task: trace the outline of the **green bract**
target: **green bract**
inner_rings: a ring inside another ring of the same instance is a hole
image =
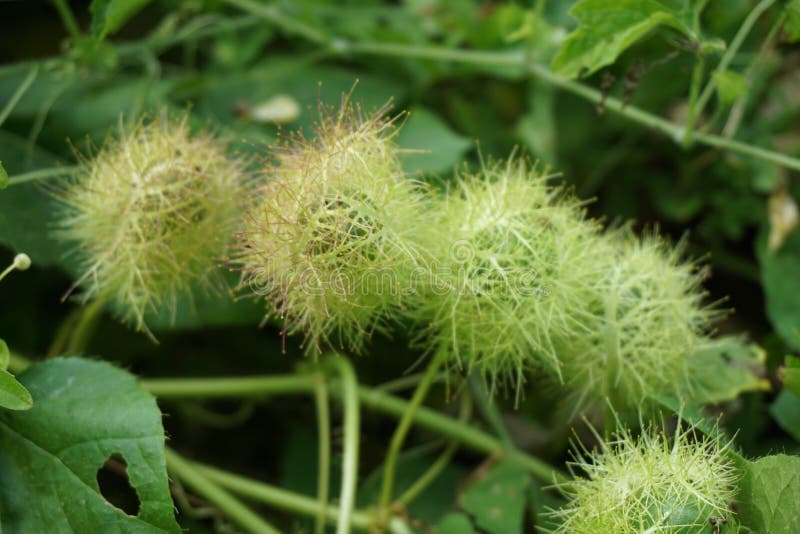
[[[597,452],[580,451],[573,465],[579,472],[574,480],[558,485],[570,502],[560,509],[549,514],[558,524],[554,532],[588,534],[612,533],[619,534],[652,534],[713,532],[713,526],[733,522],[734,518],[729,503],[733,500],[738,475],[726,452],[731,444],[722,442],[720,437],[704,437],[694,427],[682,428],[680,424],[671,439],[665,437],[663,429],[647,428],[636,438],[627,430],[621,430],[613,441],[601,441]]]
[[[164,305],[173,309],[179,292],[187,291],[191,283],[203,279],[225,254],[229,242],[235,232],[242,196],[242,164],[225,156],[224,144],[208,135],[191,135],[186,115],[178,121],[160,117],[150,122],[141,122],[130,130],[120,129],[119,139],[110,139],[94,158],[87,162],[74,181],[66,185],[57,195],[66,208],[61,221],[61,236],[78,244],[75,253],[84,273],[73,285],[83,287],[82,299],[109,299],[122,316],[134,323],[137,329],[146,329],[144,317]]]
[[[258,202],[246,216],[239,261],[247,284],[256,292],[265,296],[278,316],[285,320],[287,333],[305,332],[308,352],[317,353],[324,346],[344,346],[358,353],[374,330],[383,328],[392,310],[401,305],[414,285],[413,276],[421,260],[413,240],[425,217],[427,201],[419,184],[407,178],[401,169],[392,121],[381,119],[383,109],[364,119],[358,109],[345,103],[337,113],[324,109],[313,140],[296,135],[275,150],[276,163],[265,170],[267,183],[261,189]]]
[[[430,287],[418,293],[412,313],[418,324],[426,326],[426,341],[447,349],[451,368],[478,369],[494,386],[498,378],[518,386],[523,383],[525,370],[543,368],[560,375],[559,357],[553,339],[584,328],[577,320],[590,295],[591,283],[597,276],[596,248],[591,245],[597,237],[598,226],[586,220],[580,203],[562,190],[548,185],[547,179],[521,159],[513,158],[504,163],[486,166],[477,175],[463,175],[436,207],[436,228],[421,234],[434,261]]]

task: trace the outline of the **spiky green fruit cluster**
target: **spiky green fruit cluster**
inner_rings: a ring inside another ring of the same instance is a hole
[[[417,293],[412,313],[417,322],[426,326],[426,342],[441,345],[448,353],[451,367],[480,371],[493,386],[498,379],[519,385],[524,382],[526,371],[539,367],[560,375],[560,361],[554,345],[555,339],[584,328],[574,320],[589,298],[599,259],[592,244],[599,228],[584,218],[582,205],[561,189],[548,184],[548,178],[539,174],[523,159],[512,158],[504,163],[485,165],[478,174],[461,174],[455,186],[436,205],[436,225],[427,231],[427,248],[434,260],[431,289]]]
[[[682,246],[673,247],[656,235],[635,236],[628,228],[608,232],[599,237],[593,246],[607,251],[599,256],[600,277],[589,297],[589,313],[582,318],[583,328],[559,340],[559,352],[562,356],[564,376],[582,401],[589,397],[610,399],[615,406],[636,405],[650,392],[668,392],[679,397],[690,393],[692,379],[689,375],[688,361],[707,342],[711,322],[717,313],[714,309],[703,305],[704,294],[701,285],[706,272],[695,263],[682,261]]]
[[[661,429],[649,427],[636,437],[629,430],[621,430],[612,441],[601,440],[598,450],[579,452],[571,468],[576,478],[559,486],[569,501],[565,506],[548,514],[558,525],[553,532],[562,533],[595,534],[606,533],[631,534],[650,533],[654,534],[703,533],[718,532],[717,526],[734,524],[735,518],[730,506],[735,494],[735,485],[738,475],[728,453],[730,442],[723,442],[721,438],[702,436],[695,427],[682,428],[680,424],[670,438]]]
[[[345,347],[359,353],[374,330],[381,330],[412,287],[412,276],[419,262],[413,238],[426,214],[426,198],[419,184],[405,176],[398,156],[393,121],[383,118],[383,108],[365,118],[357,107],[345,102],[336,113],[324,108],[312,139],[299,134],[291,137],[274,151],[275,163],[266,168],[266,184],[260,189],[259,200],[246,216],[239,261],[247,284],[271,303],[274,314],[284,319],[287,333],[304,332],[307,352],[315,353],[330,346]]]
[[[114,308],[138,329],[146,330],[145,315],[150,312],[157,312],[165,306],[174,311],[178,294],[188,291],[191,283],[207,280],[207,275],[223,257],[234,235],[241,213],[240,207],[243,196],[242,163],[226,155],[223,143],[208,134],[191,135],[188,116],[175,119],[161,116],[149,121],[142,121],[130,129],[120,128],[119,138],[110,138],[93,158],[85,162],[75,179],[64,186],[57,195],[65,207],[60,232],[65,239],[78,243],[75,252],[83,273],[72,287],[82,287],[82,299],[108,299]]]

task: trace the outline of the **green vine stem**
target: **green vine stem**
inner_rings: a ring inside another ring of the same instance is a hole
[[[78,40],[82,36],[76,19],[67,1],[65,0],[51,0],[57,10],[68,33],[73,40]]]
[[[691,143],[691,138],[698,113],[697,110],[697,99],[700,92],[700,87],[705,69],[705,58],[702,50],[698,46],[696,62],[693,70],[690,88],[688,110],[683,141],[684,148],[688,148]],[[693,10],[693,21],[692,30],[697,40],[701,34],[701,15],[709,0],[701,0],[695,4]]]
[[[314,390],[315,377],[308,375],[288,375],[280,376],[204,379],[153,379],[140,381],[143,386],[157,397],[164,399],[197,398],[231,398],[247,396],[263,397],[268,395],[310,393]],[[447,438],[452,439],[473,450],[489,455],[503,455],[523,467],[539,480],[546,483],[564,482],[570,479],[568,475],[540,460],[522,452],[505,448],[500,440],[453,418],[421,406],[417,409],[413,419],[416,424]],[[402,399],[374,388],[359,386],[357,393],[361,406],[399,418],[405,413],[409,403]],[[331,395],[342,397],[341,384],[334,382],[330,384]]]
[[[397,498],[397,502],[406,506],[422,494],[439,476],[450,463],[459,446],[458,441],[452,440],[447,444],[445,449],[433,464],[412,484]],[[469,394],[464,394],[461,399],[461,403],[458,420],[462,422],[467,422],[471,416],[472,408],[472,398]]]
[[[337,534],[346,534],[350,532],[358,478],[358,462],[360,435],[360,415],[358,385],[353,367],[348,360],[340,356],[334,356],[326,361],[340,376],[340,387],[344,409],[344,436],[343,469],[341,488],[339,499],[340,507],[337,529]]]
[[[224,0],[225,3],[243,10],[258,16],[285,30],[289,33],[300,35],[307,40],[317,44],[325,44],[328,40],[326,35],[315,28],[293,19],[283,14],[278,6],[274,4],[266,4],[252,0]]]
[[[636,107],[627,105],[621,100],[612,96],[605,97],[600,91],[575,81],[566,79],[552,72],[544,66],[528,61],[525,54],[517,51],[505,52],[475,51],[433,46],[422,46],[378,43],[354,43],[342,42],[338,45],[343,53],[403,57],[495,66],[519,67],[531,75],[549,84],[596,104],[604,100],[606,109],[617,113],[644,126],[667,135],[676,142],[681,143],[683,139],[685,128],[670,121]],[[723,149],[769,161],[796,170],[800,170],[800,159],[791,157],[784,154],[711,134],[696,132],[693,140],[713,147]]]
[[[319,459],[317,496],[318,502],[318,512],[316,517],[315,534],[324,534],[328,503],[330,476],[330,422],[329,395],[324,373],[316,373],[315,392],[315,397],[318,427]]]
[[[98,321],[107,301],[102,297],[91,302],[83,308],[80,317],[77,321],[70,337],[70,340],[66,348],[66,353],[72,355],[83,355],[94,332]]]
[[[22,82],[4,107],[0,113],[0,126],[4,123],[7,118],[27,91],[38,75],[39,69],[39,65],[33,65],[25,79]]]
[[[455,62],[479,65],[518,67],[524,72],[545,82],[596,104],[604,100],[606,108],[644,126],[668,135],[677,143],[682,143],[686,134],[685,127],[625,103],[617,98],[604,95],[599,91],[576,81],[564,78],[552,72],[545,66],[532,62],[524,51],[488,51],[456,49],[439,46],[415,45],[369,42],[352,42],[345,39],[335,38],[329,40],[327,47],[331,54],[342,55],[353,54],[401,57]],[[762,159],[800,171],[800,159],[791,157],[784,154],[711,134],[696,132],[693,137],[695,141],[714,147]],[[274,17],[268,17],[253,6],[253,2],[237,0],[238,7],[273,24],[281,25],[281,21]],[[705,100],[702,92],[696,109],[702,109],[700,104]],[[751,26],[759,16],[751,14],[752,22],[744,21]],[[762,4],[771,3],[775,0],[762,0]],[[730,48],[737,44],[735,38]],[[292,30],[284,24],[284,29]]]
[[[470,391],[477,402],[478,409],[483,417],[489,424],[496,435],[507,449],[513,448],[513,441],[502,419],[502,416],[495,402],[488,395],[484,384],[476,373],[470,373],[469,378]]]
[[[404,441],[411,427],[415,415],[425,398],[435,378],[440,367],[448,355],[448,345],[441,344],[428,365],[424,375],[418,384],[407,408],[404,412],[392,437],[384,464],[382,482],[379,503],[379,509],[385,511],[391,504],[397,461]]]
[[[210,501],[220,510],[241,527],[251,532],[261,534],[280,534],[280,531],[262,519],[216,483],[175,452],[167,448],[165,454],[168,470],[174,476],[190,486],[198,493]]]
[[[774,4],[775,0],[761,0],[751,11],[745,19],[728,47],[697,100],[696,107],[695,116],[700,116],[714,92],[716,84],[712,75],[725,71],[728,67],[758,19]]]
[[[281,375],[226,378],[155,379],[142,380],[142,386],[157,397],[166,399],[205,398],[267,397],[272,395],[307,394],[314,391],[317,378],[311,374]]]
[[[320,505],[316,499],[302,495],[274,486],[242,476],[233,474],[216,468],[198,463],[192,462],[191,467],[200,473],[221,486],[243,497],[284,510],[309,517],[317,517]],[[350,520],[351,526],[356,529],[366,531],[371,528],[372,520],[369,512],[354,510],[351,515]],[[333,506],[325,506],[325,518],[327,522],[332,523],[336,522],[339,514],[338,508]]]
[[[752,86],[754,81],[754,74],[759,67],[763,67],[767,54],[774,50],[776,39],[779,35],[782,27],[786,20],[786,10],[782,10],[781,14],[775,20],[765,38],[758,53],[750,62],[744,74],[748,86]],[[732,138],[736,133],[743,117],[745,109],[749,99],[750,91],[745,91],[734,103],[731,107],[729,115],[725,125],[722,130],[721,135],[727,138]]]

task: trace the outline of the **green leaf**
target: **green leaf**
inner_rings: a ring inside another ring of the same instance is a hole
[[[462,160],[465,153],[471,148],[473,143],[468,139],[455,133],[435,114],[423,108],[418,108],[411,111],[409,116],[398,137],[398,142],[401,147],[410,151],[403,155],[403,168],[409,172],[436,173],[449,173]]]
[[[485,477],[471,486],[461,497],[460,501],[461,507],[473,517],[477,526],[484,531],[493,534],[510,534],[523,532],[523,518],[526,506],[527,490],[530,483],[530,476],[511,461],[502,461],[494,466]]]
[[[767,237],[768,231],[764,230],[758,241],[757,254],[761,267],[761,275],[766,301],[767,315],[776,331],[781,337],[785,343],[795,350],[800,350],[800,279],[797,275],[797,266],[800,262],[800,231],[795,230],[789,234],[780,249],[776,251],[769,251],[767,245]]]
[[[786,20],[784,26],[784,32],[790,42],[797,42],[800,38],[800,0],[790,0],[785,6]]]
[[[653,30],[662,26],[671,27],[688,36],[692,35],[690,28],[684,21],[686,17],[685,11],[672,5],[676,2],[661,2],[654,0],[580,0],[570,9],[570,14],[578,23],[578,28],[569,35],[553,59],[552,68],[556,73],[569,78],[592,74],[603,67],[612,64],[621,53]]]
[[[787,390],[783,390],[778,396],[774,403],[770,407],[770,413],[781,428],[793,437],[796,441],[800,442],[800,397]]]
[[[90,6],[92,17],[91,29],[94,36],[103,38],[117,31],[131,18],[144,8],[151,0],[93,0]]]
[[[744,339],[735,337],[725,337],[716,340],[695,354],[688,361],[688,376],[692,377],[692,390],[690,398],[685,400],[688,404],[696,406],[707,404],[715,404],[734,399],[744,392],[770,389],[769,381],[758,376],[764,374],[764,366],[766,359],[766,352],[757,345],[746,343]]]
[[[0,371],[0,408],[5,408],[11,410],[27,410],[31,408],[33,401],[30,394],[26,388],[18,382],[16,378],[4,369]]]
[[[0,339],[0,370],[7,370],[10,360],[10,352],[4,340]]]
[[[748,89],[748,83],[746,78],[740,74],[729,70],[725,70],[713,73],[713,78],[720,100],[724,104],[729,104],[735,101],[745,94]]]
[[[742,525],[754,532],[774,534],[792,534],[800,532],[800,515],[797,511],[797,506],[800,501],[800,458],[786,455],[772,455],[748,464],[743,478],[740,484],[739,505],[739,514]]]
[[[445,516],[436,530],[437,534],[474,534],[474,530],[471,522],[469,518],[463,514],[451,513]]]
[[[5,169],[2,164],[2,161],[0,161],[0,190],[4,189],[10,185],[10,181],[7,173]]]
[[[3,526],[14,532],[94,532],[101,526],[104,532],[180,532],[174,516],[165,466],[164,449],[165,438],[159,410],[153,397],[144,391],[133,376],[104,362],[59,358],[32,366],[20,375],[19,379],[30,391],[34,400],[34,407],[26,412],[0,412],[0,487],[0,514],[3,518]],[[97,482],[97,472],[112,455],[122,458],[127,465],[127,476],[140,501],[140,513],[134,517],[111,505],[101,494]]]

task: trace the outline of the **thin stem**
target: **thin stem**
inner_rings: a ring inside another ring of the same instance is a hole
[[[328,37],[322,32],[306,24],[293,19],[284,15],[277,6],[260,3],[252,0],[224,0],[224,2],[261,18],[292,33],[299,35],[311,42],[318,44],[323,44],[328,42]]]
[[[214,467],[192,462],[191,467],[223,487],[243,497],[284,510],[311,517],[318,517],[319,503],[316,499],[245,477],[227,472]],[[350,520],[353,527],[362,530],[369,530],[372,522],[369,513],[365,511],[353,511]],[[339,514],[338,508],[333,506],[325,506],[325,518],[327,522],[332,523],[336,522]]]
[[[744,20],[730,44],[703,90],[697,102],[697,115],[701,114],[714,92],[715,86],[714,74],[720,73],[726,70],[740,48],[752,28],[760,17],[776,0],[761,0],[752,10]]]
[[[774,49],[775,41],[786,19],[786,10],[782,10],[781,14],[777,17],[766,37],[763,42],[758,54],[751,62],[746,71],[745,76],[748,87],[752,86],[755,78],[756,69],[764,64],[767,53]],[[736,133],[740,124],[750,95],[750,91],[745,91],[736,101],[731,108],[729,116],[723,129],[721,135],[727,138],[732,138]]]
[[[690,89],[688,109],[684,131],[683,144],[684,148],[688,148],[691,144],[692,136],[697,118],[702,111],[698,105],[698,95],[700,91],[703,75],[705,71],[705,59],[701,53],[697,58],[693,71]]]
[[[66,349],[66,353],[72,355],[81,355],[85,353],[89,342],[95,330],[98,321],[107,301],[102,297],[91,302],[89,305],[82,308],[82,312],[73,331]]]
[[[443,452],[431,466],[411,485],[397,498],[397,502],[406,506],[422,494],[440,475],[443,471],[450,463],[459,446],[457,441],[451,440]],[[467,394],[463,395],[458,420],[464,422],[468,421],[471,414],[472,408],[471,396]]]
[[[442,363],[447,356],[447,345],[441,344],[428,366],[422,379],[418,384],[407,408],[400,420],[391,440],[383,469],[383,476],[379,504],[379,510],[387,510],[391,503],[394,481],[398,458],[404,441],[411,427],[416,412],[424,400]]]
[[[141,380],[142,386],[156,396],[165,400],[187,398],[219,398],[262,397],[267,395],[313,393],[316,379],[309,375],[286,375],[261,377],[178,379],[157,379]],[[569,476],[538,459],[522,452],[507,450],[499,440],[482,431],[425,407],[419,407],[413,417],[415,424],[431,430],[442,436],[456,440],[470,449],[490,455],[502,455],[517,463],[542,482],[569,481]],[[403,399],[370,387],[360,386],[357,392],[361,406],[399,418],[406,412],[409,403]],[[340,383],[335,382],[330,385],[331,394],[341,398],[343,393]]]
[[[318,428],[318,464],[318,486],[317,490],[318,510],[315,527],[315,534],[324,534],[326,517],[328,506],[330,475],[330,414],[328,392],[324,372],[316,374],[315,394]]]
[[[9,177],[9,186],[17,185],[28,182],[67,175],[72,175],[79,171],[82,168],[79,166],[67,166],[63,167],[41,169]]]
[[[631,105],[627,105],[619,99],[611,96],[605,97],[600,91],[578,82],[560,77],[545,67],[528,61],[522,53],[514,51],[506,52],[494,52],[453,49],[443,47],[372,43],[339,43],[341,51],[371,55],[410,57],[433,60],[450,61],[480,65],[519,67],[538,79],[596,104],[605,101],[605,108],[651,129],[665,134],[678,143],[682,142],[685,129],[681,126]],[[778,164],[796,170],[800,170],[800,159],[780,153],[711,134],[695,132],[694,140],[707,145],[751,156]]]
[[[445,437],[456,440],[465,446],[488,455],[503,455],[510,460],[516,462],[539,480],[547,483],[554,482],[563,482],[571,479],[568,475],[554,468],[543,461],[519,451],[509,450],[504,447],[501,441],[471,426],[427,408],[421,407],[416,410],[414,418],[415,423]],[[402,417],[406,412],[409,403],[404,400],[377,390],[361,386],[359,393],[361,404],[365,407],[397,417]],[[334,384],[332,391],[336,396],[337,390]]]
[[[4,107],[0,113],[0,126],[3,124],[13,110],[35,80],[39,71],[39,65],[33,65],[25,79],[22,82]]]
[[[5,277],[16,269],[16,265],[13,263],[6,268],[6,269],[1,272],[0,273],[0,281],[2,281]]]
[[[261,534],[280,534],[280,531],[262,519],[216,483],[194,467],[190,463],[175,452],[167,448],[165,454],[168,470],[174,476],[190,486],[198,493],[210,501],[222,512],[241,527],[251,532]]]
[[[344,407],[344,425],[343,470],[341,488],[339,499],[340,503],[340,509],[337,528],[337,534],[346,534],[350,532],[353,509],[355,505],[355,496],[357,488],[359,443],[360,437],[360,415],[358,385],[354,371],[349,361],[342,357],[336,356],[328,359],[329,364],[337,371],[340,377],[341,390]]]
[[[689,98],[688,110],[683,141],[684,148],[690,147],[691,142],[691,138],[697,116],[698,116],[696,106],[705,67],[705,59],[701,50],[698,50],[698,54],[692,76]],[[692,29],[696,39],[698,39],[701,33],[701,15],[709,0],[701,0],[695,4],[693,11],[692,24]]]
[[[305,394],[315,391],[316,377],[312,375],[284,375],[282,376],[271,376],[226,378],[156,379],[142,380],[142,386],[155,396],[166,399],[202,398],[216,398],[247,397],[251,396],[262,397],[281,394]]]
[[[152,36],[139,41],[124,42],[115,44],[115,50],[119,58],[133,58],[140,59],[144,55],[154,55],[170,48],[193,40],[197,40],[227,32],[240,31],[256,25],[262,24],[262,18],[246,15],[217,21],[207,27],[198,29],[192,24],[196,19],[194,19],[176,31],[172,31],[163,35]],[[19,70],[28,66],[38,65],[46,70],[71,61],[71,58],[64,56],[54,56],[48,58],[26,61],[0,66],[0,76]],[[198,19],[208,19],[205,15]]]
[[[425,374],[424,371],[410,375],[404,376],[388,381],[376,386],[376,389],[389,393],[393,393],[415,387],[421,380]],[[437,383],[446,379],[446,373],[441,372],[436,375],[433,381]]]
[[[487,421],[503,444],[508,449],[513,448],[513,442],[509,433],[505,425],[502,420],[502,416],[495,402],[487,395],[485,385],[475,373],[470,373],[469,380],[470,390],[472,394],[476,399],[478,408],[482,415]]]
[[[74,41],[81,38],[81,33],[76,19],[66,0],[51,0],[57,10],[68,33],[73,40]]]
[[[46,358],[50,358],[65,354],[67,346],[72,335],[75,325],[80,318],[83,312],[82,308],[74,308],[60,324],[56,333],[51,342],[46,354]]]

